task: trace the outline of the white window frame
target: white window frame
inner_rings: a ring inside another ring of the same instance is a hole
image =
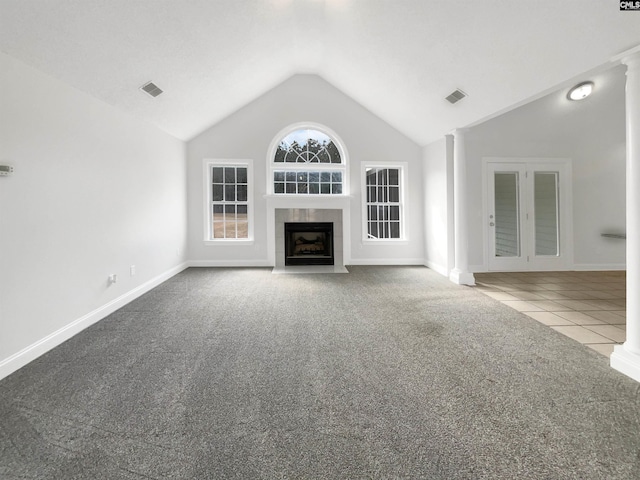
[[[253,160],[249,159],[204,159],[203,164],[204,196],[204,242],[208,245],[233,245],[244,244],[249,245],[254,243],[254,200],[253,193],[254,187]],[[213,226],[212,171],[212,167],[243,167],[247,168],[247,204],[248,238],[213,238]]]
[[[266,189],[268,195],[272,195],[286,197],[311,197],[315,198],[338,197],[349,196],[348,154],[343,142],[336,133],[324,125],[310,122],[301,122],[289,126],[281,130],[274,138],[269,147],[267,155],[267,163],[270,167],[268,171]],[[286,136],[295,131],[305,129],[316,130],[330,137],[338,150],[342,161],[340,164],[332,163],[325,164],[319,163],[287,163],[275,162],[275,155],[279,144]],[[342,193],[338,194],[286,193],[274,193],[274,172],[282,170],[289,172],[316,172],[339,171],[342,175]]]
[[[362,231],[362,242],[365,244],[373,244],[378,245],[387,244],[391,245],[406,244],[407,240],[406,231],[406,195],[408,172],[408,162],[363,162],[361,165],[361,193]],[[399,206],[400,238],[369,238],[368,233],[368,226],[369,214],[367,198],[367,186],[366,182],[367,170],[371,168],[381,169],[397,169],[399,172]]]

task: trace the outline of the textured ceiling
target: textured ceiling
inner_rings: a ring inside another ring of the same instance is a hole
[[[464,127],[557,88],[607,64],[613,56],[640,44],[640,12],[619,12],[617,0],[604,0],[107,0],[0,0],[0,50],[108,103],[148,121],[180,139],[188,140],[296,73],[314,73],[324,78],[419,144],[428,144],[456,127]],[[137,88],[152,79],[165,93],[154,99],[140,92]],[[470,96],[453,106],[443,99],[458,87]]]

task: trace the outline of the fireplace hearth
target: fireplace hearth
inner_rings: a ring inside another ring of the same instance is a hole
[[[333,223],[329,222],[291,222],[284,224],[285,234],[285,265],[334,265],[333,228]]]

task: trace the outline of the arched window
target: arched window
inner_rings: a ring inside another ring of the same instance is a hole
[[[346,156],[343,147],[334,134],[324,127],[305,125],[293,126],[280,133],[272,145],[271,152],[271,175],[270,179],[271,193],[278,195],[346,195]]]

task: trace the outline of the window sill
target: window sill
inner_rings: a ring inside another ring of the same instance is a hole
[[[206,246],[247,246],[254,245],[254,239],[219,239],[213,240],[207,239],[203,241]]]
[[[409,241],[406,239],[381,239],[377,240],[371,239],[363,239],[362,244],[367,246],[372,245],[379,245],[396,246],[409,245]]]

